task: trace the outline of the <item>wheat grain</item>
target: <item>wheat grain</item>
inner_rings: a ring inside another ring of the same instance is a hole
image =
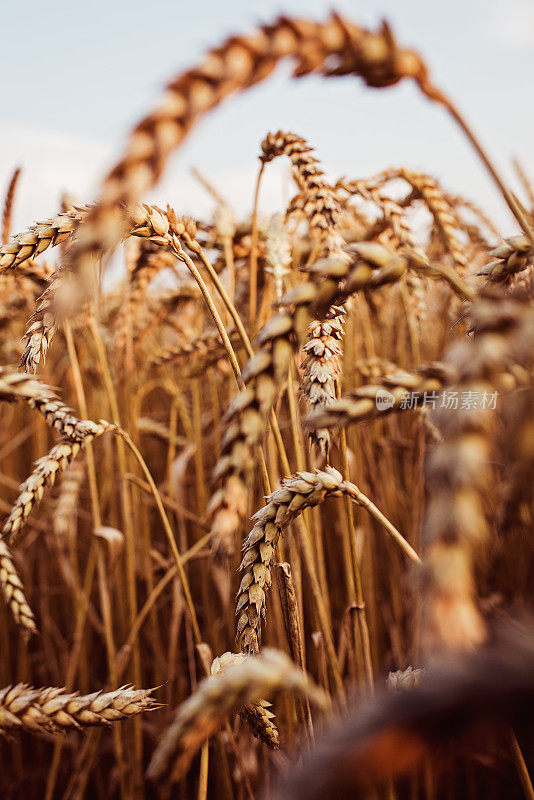
[[[425,673],[424,669],[418,668],[414,669],[410,666],[403,670],[399,670],[389,673],[386,683],[388,689],[393,692],[402,691],[409,691],[420,684]]]

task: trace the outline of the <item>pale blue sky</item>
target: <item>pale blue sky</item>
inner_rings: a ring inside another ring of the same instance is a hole
[[[283,12],[323,19],[332,6],[353,20],[374,26],[386,16],[403,44],[417,48],[427,60],[437,83],[456,99],[505,174],[511,179],[510,159],[517,154],[534,177],[532,83],[534,76],[534,0],[339,0],[333,4],[318,0],[199,0],[184,2],[101,0],[83,3],[25,1],[4,3],[2,47],[0,51],[2,118],[0,122],[0,192],[15,164],[21,163],[25,169],[15,216],[17,228],[56,211],[60,191],[67,188],[84,201],[90,201],[107,166],[119,155],[128,129],[155,103],[165,82],[175,73],[195,63],[207,47],[217,44],[229,33],[244,31]],[[467,145],[444,112],[425,101],[409,83],[378,92],[351,78],[288,80],[284,67],[272,79],[240,97],[231,100],[202,122],[170,165],[155,198],[172,203],[180,212],[209,213],[210,201],[190,177],[190,166],[199,166],[241,214],[249,211],[260,142],[269,129],[290,129],[310,139],[329,174],[364,177],[386,167],[402,164],[434,173],[451,191],[464,193],[486,206],[507,232],[509,219],[505,208]],[[285,166],[272,165],[263,196],[265,211],[280,209],[288,190]]]

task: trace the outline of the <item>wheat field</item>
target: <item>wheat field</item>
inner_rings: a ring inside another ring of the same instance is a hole
[[[4,602],[0,604],[0,787],[5,798],[224,798],[230,800],[533,798],[534,730],[533,516],[534,420],[534,189],[518,161],[521,197],[510,190],[468,123],[417,52],[404,47],[386,22],[371,31],[334,13],[324,21],[283,17],[218,44],[197,65],[171,79],[160,102],[138,123],[95,198],[60,198],[56,216],[12,231],[20,167],[6,188],[0,254],[0,513],[0,581]],[[405,82],[444,112],[444,125],[458,127],[509,209],[509,230],[501,231],[480,207],[418,168],[385,165],[377,175],[331,179],[304,131],[269,130],[257,145],[257,182],[251,189],[251,216],[236,220],[230,196],[197,171],[214,209],[210,219],[186,217],[187,205],[164,208],[142,202],[197,122],[224,100],[264,81],[283,60],[291,62],[295,79],[311,74],[363,83],[372,91]],[[262,179],[273,161],[284,158],[291,169],[293,198],[270,217],[261,213]],[[116,282],[106,280],[112,255],[124,266]]]

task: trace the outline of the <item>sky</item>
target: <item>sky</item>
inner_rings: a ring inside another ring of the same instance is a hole
[[[119,157],[129,129],[156,104],[168,79],[199,61],[207,48],[217,45],[230,33],[245,32],[281,13],[324,19],[332,8],[356,22],[375,28],[386,17],[403,45],[418,49],[429,65],[435,82],[449,93],[473,126],[507,180],[518,189],[510,161],[517,155],[534,180],[534,112],[531,87],[534,76],[534,0],[312,0],[176,0],[172,2],[129,0],[92,0],[88,3],[27,0],[3,4],[0,96],[0,197],[15,166],[24,168],[14,214],[14,233],[57,212],[61,193],[66,190],[84,203],[94,199],[106,170]],[[214,204],[190,173],[195,165],[209,178],[240,216],[250,213],[260,143],[269,130],[288,129],[310,140],[330,177],[367,177],[387,167],[403,165],[435,175],[449,191],[474,199],[490,213],[506,235],[514,232],[513,219],[471,149],[445,112],[422,98],[413,84],[407,82],[377,92],[355,78],[290,80],[287,65],[258,87],[230,100],[203,120],[171,161],[160,184],[147,199],[174,206],[177,212],[208,216]],[[282,210],[292,191],[287,165],[281,161],[268,167],[260,201],[264,213]]]

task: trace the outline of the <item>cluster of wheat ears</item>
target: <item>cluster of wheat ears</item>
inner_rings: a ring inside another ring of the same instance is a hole
[[[509,190],[456,107],[434,83],[418,53],[400,46],[387,24],[372,32],[334,14],[324,23],[282,17],[248,35],[233,36],[170,82],[161,103],[134,128],[122,158],[105,178],[97,201],[85,206],[65,197],[59,214],[10,236],[10,220],[20,170],[15,171],[6,196],[0,253],[0,481],[3,487],[0,582],[6,604],[0,609],[0,712],[2,796],[72,800],[83,797],[342,798],[534,797],[529,771],[534,693],[534,644],[528,614],[533,602],[534,341],[534,192],[519,164],[523,201]],[[140,201],[195,123],[225,98],[263,81],[283,58],[294,61],[294,75],[355,76],[376,89],[410,80],[460,126],[511,211],[511,238],[504,239],[481,209],[417,170],[391,167],[370,178],[329,180],[302,132],[268,132],[258,149],[259,168],[251,219],[236,221],[227,198],[199,175],[216,208],[209,224]],[[287,208],[271,218],[261,216],[261,177],[272,160],[287,157],[297,189]],[[120,284],[104,292],[101,279],[111,252],[121,247],[126,267]]]

